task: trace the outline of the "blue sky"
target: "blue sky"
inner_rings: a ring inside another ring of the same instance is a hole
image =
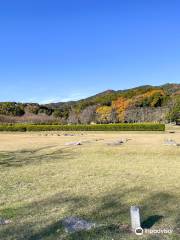
[[[0,101],[14,101],[46,103],[79,99],[109,89],[123,89],[146,84],[158,85],[170,82],[180,83],[180,0],[174,0],[54,0],[8,0],[0,2]]]

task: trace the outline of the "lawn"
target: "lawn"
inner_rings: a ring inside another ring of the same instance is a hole
[[[180,211],[179,207],[180,197],[180,146],[165,146],[163,140],[171,138],[180,144],[180,128],[176,127],[174,134],[167,132],[81,132],[75,132],[73,136],[67,136],[63,132],[43,133],[36,132],[32,133],[0,133],[0,178],[1,182],[0,189],[0,217],[13,221],[7,225],[0,225],[0,240],[34,240],[38,239],[49,240],[64,240],[99,239],[103,240],[136,239],[180,239]],[[130,224],[129,209],[132,204],[140,206],[143,228],[160,229],[173,229],[173,234],[145,235],[138,237],[129,231]],[[62,219],[68,216],[76,216],[97,223],[97,228],[89,231],[70,234],[66,233],[62,225]],[[118,139],[129,139],[126,143],[119,145],[108,145]],[[66,143],[82,141],[82,145],[76,146],[66,145]]]

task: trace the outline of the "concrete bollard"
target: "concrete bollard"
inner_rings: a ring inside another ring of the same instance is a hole
[[[131,227],[133,232],[135,232],[136,229],[141,229],[140,216],[139,208],[136,206],[131,206],[130,210],[131,222]]]

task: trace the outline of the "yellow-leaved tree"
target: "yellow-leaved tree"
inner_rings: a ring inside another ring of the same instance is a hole
[[[112,107],[110,106],[99,106],[99,108],[98,106],[96,110],[97,118],[98,122],[101,123],[107,123],[111,122],[112,114]]]

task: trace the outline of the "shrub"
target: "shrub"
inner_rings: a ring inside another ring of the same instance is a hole
[[[15,132],[13,131],[23,132],[27,131],[27,128],[23,125],[15,125],[17,124],[10,125],[12,124],[7,125],[3,124],[5,125],[0,125],[0,131],[11,131]]]
[[[23,124],[18,124],[4,125],[0,125],[0,131],[163,131],[165,130],[165,126],[164,124],[144,123],[125,123],[121,124],[106,124],[86,125],[43,125]]]

